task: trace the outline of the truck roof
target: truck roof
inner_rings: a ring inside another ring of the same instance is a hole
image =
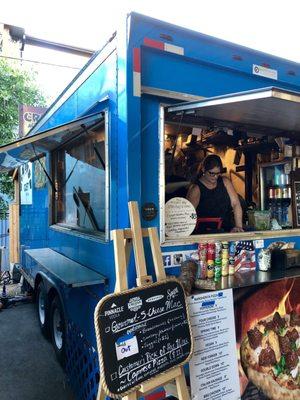
[[[276,65],[284,68],[290,76],[300,76],[300,64],[286,59],[256,50],[205,34],[177,25],[134,12],[127,14],[127,20],[130,20],[130,33],[129,38],[135,31],[143,31],[143,26],[150,25],[159,32],[158,30],[170,32],[176,35],[177,39],[181,36],[185,36],[184,40],[189,38],[199,40],[199,50],[204,49],[199,56],[203,62],[216,63],[215,59],[217,52],[226,49],[233,51],[236,56],[241,58],[263,60],[260,65],[268,67]],[[41,128],[51,115],[54,109],[64,96],[66,97],[67,92],[73,93],[75,87],[75,83],[78,79],[87,69],[90,65],[97,62],[97,58],[116,37],[118,31],[115,31],[102,47],[97,51],[72,80],[52,104],[40,120],[30,131],[28,135],[33,135]],[[225,64],[220,64],[223,60],[219,60],[220,66],[229,67]],[[170,39],[172,41],[171,35],[169,35]],[[222,57],[218,55],[219,59]],[[161,38],[163,33],[160,34]],[[292,82],[286,82],[292,84]]]

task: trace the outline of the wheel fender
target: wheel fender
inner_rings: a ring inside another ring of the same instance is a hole
[[[46,287],[47,292],[48,296],[51,300],[49,305],[55,296],[55,294],[57,294],[62,305],[63,311],[67,322],[67,319],[68,321],[65,303],[61,288],[60,288],[52,277],[48,275],[42,271],[39,271],[35,279],[35,291],[37,288],[37,282],[43,281]]]

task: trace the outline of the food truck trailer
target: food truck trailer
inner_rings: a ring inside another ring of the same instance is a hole
[[[110,231],[129,227],[128,201],[138,201],[143,227],[158,227],[164,264],[169,275],[179,275],[181,263],[196,256],[199,243],[210,241],[251,241],[257,258],[258,250],[280,242],[294,247],[294,261],[299,248],[300,194],[299,163],[300,151],[300,64],[289,61],[131,12],[120,28],[83,68],[26,136],[1,148],[1,171],[15,170],[16,197],[11,207],[11,261],[17,263],[26,280],[35,291],[40,327],[45,336],[51,337],[56,354],[63,365],[78,399],[95,400],[100,376],[93,318],[95,306],[102,297],[114,291],[115,281],[114,254]],[[241,327],[241,337],[250,327],[250,312],[265,312],[251,318],[252,322],[272,314],[278,304],[281,317],[283,312],[282,299],[289,300],[284,310],[287,315],[299,305],[297,260],[292,267],[261,273],[254,268],[224,277],[209,288],[217,293],[237,290],[235,300],[235,325]],[[225,232],[220,225],[210,227],[210,221],[198,221],[187,205],[185,196],[203,158],[210,153],[219,154],[223,161],[224,173],[231,179],[243,205],[245,232],[235,233]],[[131,257],[128,271],[129,286],[134,286],[135,277],[134,261]],[[216,399],[222,384],[213,389],[209,388],[207,399]],[[153,269],[149,242],[145,246],[148,267]],[[165,391],[160,390],[147,398],[156,399],[165,397]],[[288,265],[290,254],[285,253],[286,260],[279,265]],[[195,291],[191,298],[196,299],[204,293]],[[242,393],[248,384],[244,373]],[[268,398],[260,391],[255,399]],[[200,225],[200,232],[196,233],[194,224]],[[256,292],[264,295],[253,300]],[[241,323],[245,316],[247,325]]]

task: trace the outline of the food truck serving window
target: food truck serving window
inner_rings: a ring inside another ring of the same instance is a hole
[[[225,235],[227,240],[229,234],[236,238],[256,235],[267,236],[283,236],[288,230],[300,227],[298,215],[300,193],[299,189],[300,174],[300,93],[293,92],[278,88],[266,88],[201,100],[197,102],[181,104],[162,108],[163,115],[161,129],[161,166],[165,167],[161,175],[161,196],[164,212],[161,218],[161,236],[164,241],[195,239],[198,234],[197,240],[206,239],[208,235]]]
[[[53,195],[49,198],[52,215],[52,222],[69,228],[83,231],[89,234],[98,235],[105,240],[109,240],[108,214],[109,200],[109,189],[108,185],[109,179],[108,146],[108,117],[107,100],[97,103],[103,110],[86,115],[64,124],[20,139],[16,141],[0,147],[0,172],[7,172],[15,168],[22,167],[27,163],[51,155],[52,163],[51,171],[44,170],[49,182]],[[38,161],[42,168],[42,162]]]
[[[53,152],[53,163],[56,191],[54,194],[54,222],[71,228],[90,233],[98,234],[105,233],[106,223],[106,145],[105,125],[103,121],[93,128],[84,130],[81,135],[61,146]]]

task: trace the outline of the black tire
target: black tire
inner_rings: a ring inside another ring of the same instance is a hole
[[[36,293],[37,312],[38,316],[39,325],[42,333],[46,338],[50,337],[49,313],[49,304],[47,292],[43,281],[41,281],[38,286]]]
[[[50,311],[50,324],[51,338],[55,353],[58,360],[60,364],[63,368],[65,367],[66,351],[66,322],[64,313],[62,305],[60,300],[58,296],[55,296],[51,304]]]

